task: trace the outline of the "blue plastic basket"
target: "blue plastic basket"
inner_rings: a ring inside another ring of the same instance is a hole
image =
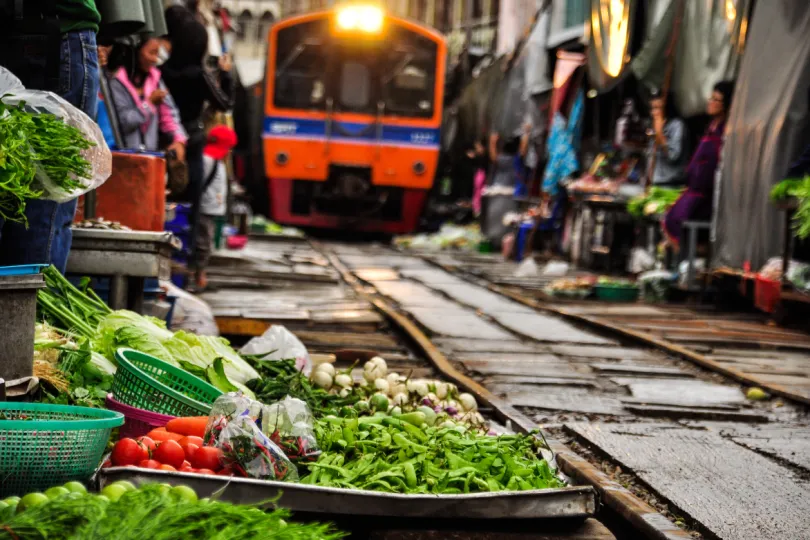
[[[46,264],[31,264],[28,265],[0,266],[0,276],[8,276],[31,275],[41,273],[43,269],[49,266]]]

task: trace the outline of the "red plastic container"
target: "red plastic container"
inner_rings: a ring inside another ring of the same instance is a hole
[[[133,153],[113,152],[112,175],[96,192],[96,216],[112,221],[116,221],[134,230],[159,232],[164,230],[166,189],[166,163],[162,157]],[[75,220],[80,221],[84,219],[84,197],[81,197]]]
[[[781,282],[765,278],[757,275],[755,279],[754,296],[754,303],[757,308],[767,313],[774,313],[780,301],[781,293]]]
[[[167,422],[175,418],[174,416],[166,415],[145,410],[127,405],[117,401],[113,398],[112,394],[108,394],[106,400],[106,405],[108,409],[122,413],[125,418],[125,423],[120,429],[120,438],[136,438],[145,435],[153,429],[165,426]]]

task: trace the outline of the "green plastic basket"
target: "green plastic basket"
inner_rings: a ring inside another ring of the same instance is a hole
[[[208,415],[215,400],[223,393],[205,381],[152,356],[130,349],[121,348],[114,353],[119,366],[113,379],[112,392],[114,399],[124,404],[150,411],[178,417]]]
[[[639,296],[640,290],[638,287],[631,287],[603,286],[597,285],[592,289],[599,300],[614,302],[633,302],[637,300]]]
[[[86,482],[91,478],[100,463],[113,428],[123,425],[125,419],[121,413],[107,410],[72,406],[32,403],[0,402],[0,498],[15,495],[20,496],[33,491],[43,491],[50,487],[70,481]]]

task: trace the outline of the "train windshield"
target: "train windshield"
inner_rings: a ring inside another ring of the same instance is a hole
[[[327,65],[328,37],[328,23],[324,20],[311,21],[279,30],[276,41],[274,101],[275,106],[281,108],[324,110],[326,106],[326,82],[325,77]]]
[[[424,37],[399,28],[392,28],[392,45],[383,53],[381,71],[381,92],[386,114],[410,117],[421,117],[428,118],[433,116],[435,105],[435,83],[438,48],[434,42]]]

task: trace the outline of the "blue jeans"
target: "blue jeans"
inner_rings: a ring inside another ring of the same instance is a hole
[[[64,274],[72,241],[71,225],[78,203],[75,199],[65,203],[43,200],[29,200],[26,206],[27,228],[22,224],[11,222],[5,223],[0,218],[0,266],[24,264],[52,264]],[[91,117],[95,118],[98,100],[99,84],[98,54],[95,33],[88,30],[68,33],[62,39],[60,57],[59,87],[55,92]]]

